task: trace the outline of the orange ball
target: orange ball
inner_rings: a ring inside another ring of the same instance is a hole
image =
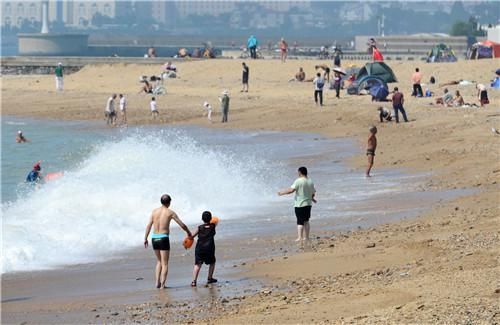
[[[212,216],[210,223],[217,225],[219,221],[219,218],[215,216]]]
[[[187,249],[191,248],[194,242],[194,239],[191,237],[186,237],[183,242],[183,245],[185,249]]]

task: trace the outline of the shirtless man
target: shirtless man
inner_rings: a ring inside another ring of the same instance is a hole
[[[375,153],[377,146],[377,139],[376,137],[377,129],[375,126],[371,126],[369,130],[370,134],[368,138],[367,145],[367,149],[366,153],[368,160],[368,165],[367,167],[365,176],[367,177],[371,177],[370,172],[373,166]]]
[[[176,213],[169,208],[171,202],[171,198],[167,193],[161,196],[161,202],[162,206],[153,210],[150,220],[146,228],[144,243],[146,249],[148,246],[148,237],[152,227],[154,227],[152,237],[151,235],[152,244],[157,260],[155,276],[157,288],[166,288],[165,284],[168,272],[168,265],[170,249],[169,233],[170,223],[173,219],[191,238],[192,234],[188,228],[179,218]]]

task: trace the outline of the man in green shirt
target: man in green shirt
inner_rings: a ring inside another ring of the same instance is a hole
[[[279,196],[295,193],[295,197],[294,204],[297,221],[298,238],[295,241],[299,242],[304,240],[308,241],[309,239],[310,226],[309,221],[311,213],[312,203],[316,203],[315,196],[316,192],[313,181],[307,177],[308,172],[306,167],[299,167],[298,172],[299,177],[294,182],[290,188],[278,192]]]
[[[62,91],[63,89],[63,69],[62,64],[60,61],[55,69],[56,86],[56,90],[58,91]]]

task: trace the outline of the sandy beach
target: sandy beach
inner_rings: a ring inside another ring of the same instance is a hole
[[[350,230],[335,230],[335,223],[318,229],[312,220],[314,239],[311,247],[298,250],[292,242],[294,233],[265,237],[257,250],[258,257],[235,266],[228,277],[256,281],[250,291],[231,291],[217,286],[218,294],[195,299],[162,300],[155,294],[117,294],[62,302],[54,299],[45,303],[22,301],[2,301],[2,318],[8,323],[62,323],[73,322],[86,323],[179,322],[240,324],[245,323],[475,323],[495,324],[500,322],[500,229],[500,136],[493,133],[492,128],[500,129],[500,90],[488,89],[490,104],[483,108],[446,108],[430,104],[435,98],[412,98],[410,76],[417,66],[422,72],[426,83],[434,75],[438,84],[460,79],[489,84],[500,60],[461,61],[454,63],[436,63],[388,61],[399,81],[388,87],[398,86],[405,96],[405,107],[410,123],[379,123],[376,109],[380,104],[371,102],[370,96],[349,96],[342,92],[340,99],[334,99],[334,91],[325,91],[325,106],[320,108],[314,104],[312,83],[289,82],[299,67],[303,67],[308,78],[314,75],[314,66],[321,61],[290,60],[284,64],[276,60],[246,61],[250,69],[249,93],[241,93],[241,60],[220,60],[178,63],[179,78],[166,80],[167,95],[157,96],[160,119],[152,122],[149,113],[150,95],[139,94],[139,76],[158,74],[161,66],[131,65],[86,66],[79,72],[65,76],[65,91],[56,93],[54,76],[2,76],[2,116],[31,117],[49,119],[99,121],[105,126],[103,113],[107,98],[113,93],[124,93],[129,101],[128,116],[129,125],[160,124],[197,125],[209,128],[286,131],[313,133],[332,138],[354,138],[360,152],[364,153],[369,125],[378,126],[378,146],[374,169],[375,178],[384,176],[379,169],[393,169],[426,175],[420,192],[457,190],[467,193],[451,199],[422,204],[427,210],[415,218]],[[228,89],[231,97],[229,123],[221,124],[218,97],[224,89]],[[458,88],[467,102],[478,102],[475,84],[464,86],[447,86],[452,93]],[[366,156],[359,154],[346,162],[357,172],[364,174]],[[203,101],[209,101],[214,108],[213,124],[203,116]],[[389,197],[380,203],[397,206],[405,202],[395,202]],[[16,287],[4,280],[1,286],[15,292]],[[444,87],[424,85],[440,95]],[[361,67],[365,62],[342,62],[342,66],[356,65]],[[287,252],[273,252],[265,247],[279,247]],[[233,260],[239,253],[233,252],[226,257]],[[228,241],[223,247],[231,247],[235,242]],[[126,271],[134,267],[124,264]]]

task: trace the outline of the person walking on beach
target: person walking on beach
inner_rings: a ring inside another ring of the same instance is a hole
[[[249,76],[249,68],[244,61],[242,64],[243,71],[242,72],[242,83],[243,87],[241,91],[242,92],[248,92],[248,88],[249,88],[248,84]]]
[[[298,238],[295,240],[298,242],[309,240],[310,226],[309,220],[310,220],[312,204],[317,202],[315,198],[316,192],[313,181],[308,176],[308,172],[306,167],[300,167],[298,170],[298,177],[291,186],[290,188],[278,192],[279,196],[295,193],[294,206],[297,223]]]
[[[334,86],[336,93],[336,98],[340,98],[340,91],[342,78],[339,72],[334,72]]]
[[[222,123],[227,123],[228,121],[229,104],[230,100],[228,90],[224,90],[222,94],[222,97],[219,97],[219,100],[221,103],[222,119]]]
[[[186,232],[189,237],[193,237],[187,226],[183,223],[174,211],[170,209],[171,197],[167,194],[162,195],[160,200],[161,206],[153,210],[150,220],[146,227],[144,242],[144,247],[148,248],[148,237],[152,228],[153,228],[153,233],[151,237],[152,244],[157,260],[155,271],[156,288],[166,288],[166,281],[168,273],[168,267],[170,248],[169,234],[170,232],[170,222],[173,220]]]
[[[404,102],[404,98],[403,93],[399,92],[398,87],[394,87],[394,93],[392,97],[392,101],[394,112],[396,123],[399,123],[399,111],[401,111],[403,118],[405,122],[408,122],[407,116],[405,110],[403,106]]]
[[[126,112],[127,108],[127,101],[124,95],[122,94],[119,95],[120,99],[119,104],[121,116],[121,124],[123,125],[127,125],[127,116]]]
[[[152,97],[150,104],[151,116],[154,121],[159,114],[159,112],[157,108],[157,103],[155,97]]]
[[[106,125],[115,125],[116,117],[116,113],[114,103],[115,105],[115,100],[117,96],[118,95],[114,94],[112,96],[108,98],[105,110]]]
[[[63,69],[62,64],[60,61],[55,69],[56,91],[63,91]]]
[[[255,36],[253,35],[251,35],[247,41],[247,48],[249,49],[252,60],[257,58],[256,50],[258,45],[258,42]]]
[[[317,106],[318,102],[318,96],[319,98],[319,102],[320,106],[323,106],[323,89],[325,82],[324,78],[323,78],[319,72],[318,72],[316,76],[313,81],[314,87],[314,99]]]
[[[198,236],[198,239],[195,250],[195,263],[193,271],[193,279],[191,284],[192,288],[197,286],[197,279],[203,263],[208,264],[209,266],[207,284],[216,283],[217,279],[213,278],[213,272],[214,274],[216,260],[215,255],[215,244],[214,237],[216,233],[216,223],[211,223],[212,217],[211,211],[203,211],[202,218],[203,224],[199,226],[197,230],[193,233],[192,238]]]
[[[367,167],[365,176],[367,177],[371,177],[370,172],[374,162],[374,158],[377,145],[377,139],[376,137],[377,129],[375,126],[371,126],[369,130],[370,134],[368,138],[367,150],[366,153],[368,160],[368,167]]]
[[[422,74],[419,70],[419,68],[416,68],[414,73],[412,75],[411,80],[413,84],[413,91],[412,96],[419,97],[423,97],[423,91],[421,86]]]
[[[282,37],[279,44],[280,49],[281,61],[283,63],[285,63],[287,58],[288,46],[288,45],[284,38]]]

